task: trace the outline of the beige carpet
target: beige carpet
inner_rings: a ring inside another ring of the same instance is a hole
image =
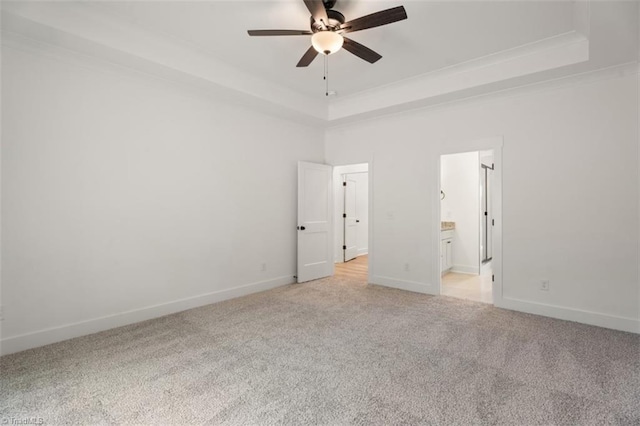
[[[498,309],[485,304],[443,297],[431,297],[333,278],[278,289],[0,358],[1,375],[0,422],[40,416],[46,424],[109,424],[115,423],[158,424],[201,423],[239,425],[266,424],[445,424],[574,425],[607,424],[640,425],[640,336]]]

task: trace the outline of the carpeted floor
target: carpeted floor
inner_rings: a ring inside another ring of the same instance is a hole
[[[631,334],[498,309],[486,304],[443,297],[432,297],[335,278],[289,286],[0,358],[1,375],[0,422],[40,416],[46,424],[76,423],[83,424],[107,423],[152,424],[204,423],[238,425],[267,424],[387,424],[498,424],[521,425],[546,424],[588,425],[593,424],[640,425],[640,336]]]

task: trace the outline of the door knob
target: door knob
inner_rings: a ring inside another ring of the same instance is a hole
[[[356,218],[356,223],[359,223],[361,221],[357,219]]]
[[[305,226],[298,226],[298,230],[305,230],[306,229]]]

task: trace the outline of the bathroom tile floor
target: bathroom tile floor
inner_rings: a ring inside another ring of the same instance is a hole
[[[490,265],[487,267],[483,267],[481,275],[475,275],[452,272],[450,272],[442,276],[441,295],[471,300],[490,304],[493,303],[492,296],[492,289],[491,270]]]

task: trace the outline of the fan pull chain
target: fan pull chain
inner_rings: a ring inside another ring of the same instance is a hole
[[[325,95],[328,96],[328,55],[325,54],[324,57],[324,71],[325,89]]]

